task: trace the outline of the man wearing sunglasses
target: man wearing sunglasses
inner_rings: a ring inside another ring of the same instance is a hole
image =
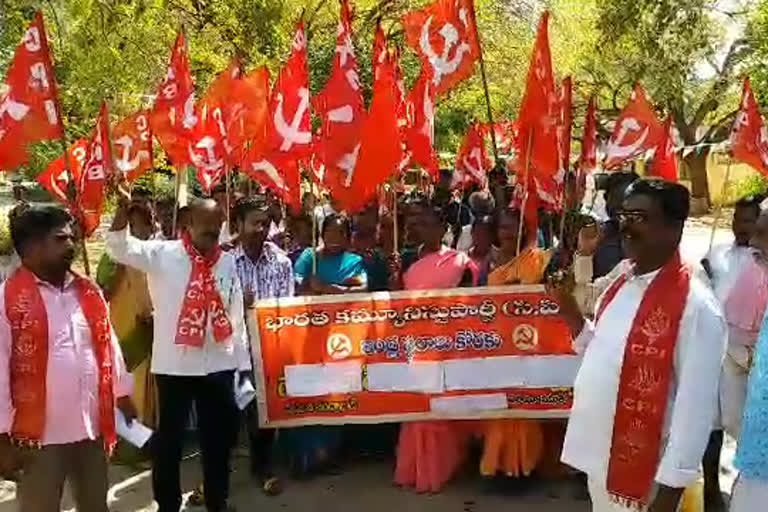
[[[640,179],[629,186],[617,215],[623,250],[632,265],[607,287],[597,304],[593,322],[585,320],[567,284],[549,284],[561,303],[561,312],[575,336],[574,349],[585,355],[574,386],[574,401],[561,460],[587,474],[594,512],[644,510],[655,512],[676,512],[683,490],[696,481],[717,407],[718,383],[727,335],[726,325],[718,303],[709,287],[680,258],[678,248],[689,209],[690,195],[683,186],[656,179]]]

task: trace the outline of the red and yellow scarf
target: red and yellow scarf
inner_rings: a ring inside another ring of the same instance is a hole
[[[215,342],[222,342],[228,339],[233,333],[233,329],[215,282],[213,268],[220,257],[222,250],[217,246],[208,256],[204,256],[193,246],[190,237],[186,233],[182,238],[183,245],[190,259],[192,267],[177,325],[175,344],[197,347],[203,347],[205,340],[205,334],[210,316]]]
[[[5,312],[11,328],[11,355],[10,359],[11,397],[15,412],[11,435],[14,440],[22,444],[34,446],[40,445],[45,427],[47,372],[49,340],[47,311],[38,287],[38,281],[34,274],[24,267],[20,267],[7,281],[5,287]],[[96,285],[89,280],[76,275],[73,284],[76,289],[79,302],[89,327],[99,373],[98,395],[99,399],[99,425],[106,452],[110,454],[116,442],[114,411],[115,403],[113,391],[113,357],[110,326],[107,307]]]
[[[668,395],[673,375],[674,354],[681,320],[690,287],[691,268],[683,264],[677,252],[672,260],[662,267],[644,294],[627,339],[616,404],[616,409],[606,488],[612,497],[626,506],[640,508],[646,504],[653,484],[659,461],[663,426],[667,408]],[[627,275],[623,274],[612,283],[606,291],[597,313],[598,320],[627,280]]]

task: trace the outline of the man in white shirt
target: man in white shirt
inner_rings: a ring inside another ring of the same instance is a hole
[[[115,407],[119,408],[130,422],[137,415],[131,401],[132,381],[110,322],[106,304],[96,284],[69,271],[76,248],[72,217],[62,209],[54,207],[28,207],[12,218],[10,228],[15,247],[23,263],[0,287],[0,476],[21,468],[23,472],[18,490],[21,512],[59,511],[65,480],[70,484],[77,510],[87,512],[107,512],[107,458],[116,443]]]
[[[575,349],[585,355],[574,386],[574,399],[561,460],[587,474],[594,512],[641,510],[676,512],[682,491],[697,480],[702,456],[707,444],[717,406],[718,381],[728,332],[719,306],[709,287],[694,276],[691,268],[681,262],[678,248],[689,209],[689,193],[683,186],[648,178],[634,182],[627,190],[622,209],[618,215],[624,250],[634,267],[613,282],[599,300],[594,322],[585,320],[567,286],[551,286],[561,303],[561,312],[575,336]]]
[[[732,426],[740,423],[746,385],[742,370],[726,356],[723,366],[720,383],[719,408],[713,431],[703,460],[705,512],[722,511],[726,509],[719,484],[720,458],[723,441],[724,431],[729,429],[732,436],[738,437],[738,433]],[[741,271],[753,261],[753,254],[750,243],[760,211],[760,204],[764,197],[748,196],[736,202],[731,226],[734,238],[732,242],[713,247],[702,263],[709,277],[716,296],[722,307],[728,297]],[[736,340],[729,338],[729,344],[733,344]]]
[[[230,454],[236,432],[238,413],[234,398],[235,379],[251,369],[244,320],[243,296],[234,256],[220,250],[217,243],[223,220],[223,213],[213,200],[195,200],[190,205],[190,225],[179,241],[141,241],[129,235],[127,228],[127,210],[130,200],[128,191],[121,186],[120,203],[107,239],[107,249],[115,260],[145,272],[155,313],[151,371],[156,377],[159,400],[159,425],[153,441],[153,490],[160,512],[178,512],[181,502],[179,470],[184,431],[194,402],[196,408],[202,458],[206,507],[210,511],[226,510],[229,488]]]

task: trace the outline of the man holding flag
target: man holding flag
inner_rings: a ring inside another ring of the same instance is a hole
[[[221,251],[217,244],[224,216],[213,200],[197,200],[190,205],[191,223],[180,241],[141,241],[130,235],[127,228],[130,194],[121,184],[118,188],[120,201],[107,240],[107,250],[116,261],[145,272],[155,312],[151,370],[156,378],[159,402],[159,424],[153,440],[153,490],[160,512],[178,512],[181,505],[180,464],[184,431],[194,402],[198,416],[206,508],[212,512],[226,511],[229,491],[230,454],[237,428],[238,411],[235,402],[234,387],[243,374],[251,369],[244,319],[243,297],[234,255]]]

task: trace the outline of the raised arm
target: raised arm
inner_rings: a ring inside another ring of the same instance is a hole
[[[143,241],[130,236],[128,226],[128,212],[130,207],[131,197],[126,185],[122,183],[117,186],[118,206],[110,230],[106,236],[106,246],[109,255],[118,262],[135,268],[148,273],[156,269],[158,248],[162,242],[150,241]]]

